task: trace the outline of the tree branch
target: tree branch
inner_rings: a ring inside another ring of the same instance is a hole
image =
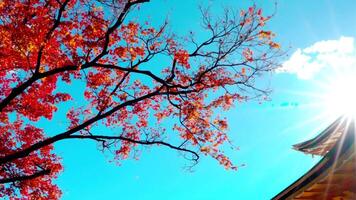
[[[38,171],[30,175],[26,175],[16,176],[9,178],[0,179],[0,184],[13,183],[13,182],[22,181],[33,179],[41,176],[49,174],[51,171],[48,169],[43,169],[45,170]]]
[[[56,74],[61,72],[78,69],[78,66],[64,66],[66,67],[57,68],[47,72],[41,73],[36,73],[23,83],[12,89],[12,90],[8,96],[0,102],[0,112],[2,112],[5,107],[14,99],[29,87],[35,82],[40,79],[48,76]],[[130,8],[135,5],[146,2],[149,2],[149,0],[136,0],[138,1],[131,2],[131,1],[126,4],[123,11],[118,18],[116,22],[113,26],[109,28],[105,35],[105,41],[103,51],[96,57],[91,61],[88,63],[83,64],[82,69],[91,67],[95,63],[107,53],[107,49],[109,44],[110,36],[114,31],[116,29],[121,25]],[[40,58],[42,53],[41,52],[38,56],[39,60],[37,60],[37,63],[36,68],[39,68],[40,64]],[[64,9],[58,14],[60,14],[64,11],[65,5],[68,0],[66,0],[66,1],[61,7],[61,9]],[[54,30],[59,22],[57,19],[52,29]],[[50,31],[49,33],[53,32],[54,31]],[[57,15],[60,16],[62,15]]]
[[[59,26],[62,15],[65,10],[66,5],[68,4],[69,0],[66,0],[61,6],[58,12],[57,18],[56,18],[52,27],[47,34],[45,38],[45,43],[49,40],[51,36],[55,29]],[[38,73],[40,68],[42,55],[43,54],[43,50],[45,46],[45,44],[43,44],[39,49],[38,55],[37,57],[37,61],[35,69],[35,74]]]
[[[181,146],[176,146],[166,142],[160,141],[137,140],[121,136],[114,136],[96,135],[71,135],[63,139],[82,139],[101,140],[119,140],[126,141],[132,143],[144,145],[161,145],[166,146],[172,149],[180,151],[187,152],[193,154],[195,158],[192,159],[196,162],[199,160],[199,155],[194,151],[184,148],[180,145]]]

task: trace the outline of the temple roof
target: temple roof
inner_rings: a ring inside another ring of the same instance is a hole
[[[293,199],[297,200],[326,199],[336,200],[347,199],[356,199],[356,163],[355,140],[355,127],[354,122],[350,123],[351,121],[339,118],[316,137],[305,142],[294,145],[294,148],[302,152],[320,155],[324,155],[324,157],[311,169],[301,177],[273,198],[275,200]]]
[[[331,149],[339,139],[342,134],[345,130],[344,130],[347,126],[347,121],[345,118],[341,117],[336,120],[329,126],[323,131],[314,138],[310,140],[293,145],[293,148],[296,150],[301,151],[308,154],[319,155],[323,156],[328,152],[331,150]]]

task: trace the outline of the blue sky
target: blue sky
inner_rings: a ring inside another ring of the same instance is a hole
[[[127,160],[122,162],[120,166],[108,162],[108,158],[97,150],[95,143],[88,141],[64,141],[56,144],[56,151],[63,157],[64,171],[59,177],[57,181],[63,192],[63,200],[86,199],[136,199],[140,200],[163,199],[175,200],[182,199],[210,200],[221,199],[269,199],[278,193],[312,167],[320,159],[292,150],[291,145],[309,139],[320,131],[331,121],[333,117],[316,119],[325,108],[317,105],[319,100],[312,95],[320,92],[320,83],[333,76],[335,69],[335,61],[325,60],[321,54],[329,58],[333,56],[345,58],[346,62],[354,63],[355,52],[352,50],[344,52],[342,46],[351,45],[353,49],[356,26],[356,14],[354,10],[356,3],[352,0],[337,1],[305,0],[279,0],[276,15],[270,22],[269,28],[277,34],[277,39],[291,56],[287,57],[283,68],[285,72],[279,72],[268,78],[273,90],[271,101],[260,104],[254,101],[238,105],[224,114],[230,122],[229,134],[235,144],[240,147],[240,151],[232,152],[228,155],[238,164],[246,164],[237,171],[227,171],[214,160],[204,156],[191,174],[182,168],[189,162],[181,157],[176,152],[166,148],[155,147],[143,150],[139,160]],[[172,31],[182,34],[194,29],[200,24],[198,4],[209,4],[217,14],[222,6],[244,7],[252,1],[234,0],[197,1],[191,0],[152,0],[152,2],[141,7],[139,12],[134,13],[129,17],[138,19],[146,18],[155,23],[160,23],[168,15]],[[273,11],[275,1],[254,1],[268,13]],[[342,36],[350,39],[342,43]],[[318,50],[332,48],[325,53]],[[303,61],[297,58],[308,58]]]

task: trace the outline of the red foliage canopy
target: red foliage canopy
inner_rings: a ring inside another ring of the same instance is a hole
[[[158,27],[127,20],[126,16],[146,0],[1,0],[0,5],[0,179],[0,197],[8,197],[12,199],[58,199],[62,193],[52,181],[62,169],[60,160],[53,150],[53,143],[66,139],[89,139],[98,142],[103,150],[111,149],[114,154],[112,159],[124,159],[129,157],[137,145],[155,145],[166,146],[191,156],[192,161],[197,161],[200,154],[208,155],[214,158],[227,169],[237,169],[223,153],[220,146],[229,141],[226,134],[227,122],[213,111],[229,109],[235,101],[245,101],[253,97],[266,95],[266,91],[255,87],[254,82],[258,75],[271,71],[276,67],[275,58],[280,56],[278,44],[272,41],[274,33],[263,29],[270,17],[264,17],[261,10],[251,7],[239,14],[226,10],[221,17],[214,20],[207,10],[202,9],[203,21],[203,29],[211,35],[204,40],[195,38],[193,33],[182,40],[166,31],[167,22]],[[65,113],[68,124],[61,132],[45,133],[38,120],[42,119],[49,123],[54,123],[52,118],[58,109]],[[98,134],[95,127],[110,127],[100,129],[108,132]],[[171,124],[173,129],[166,130]],[[69,104],[71,108],[66,110]]]

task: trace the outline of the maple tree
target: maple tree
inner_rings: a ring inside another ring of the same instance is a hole
[[[261,10],[253,6],[237,14],[227,9],[220,18],[213,18],[207,9],[201,9],[203,30],[210,35],[203,40],[198,38],[192,33],[182,39],[167,31],[167,22],[157,27],[131,20],[127,17],[130,12],[140,12],[136,9],[147,0],[1,0],[0,5],[0,183],[0,196],[12,199],[59,199],[61,190],[52,182],[62,170],[61,160],[53,150],[53,143],[61,140],[76,139],[84,139],[96,141],[101,149],[113,152],[113,160],[127,159],[137,149],[137,145],[152,145],[165,146],[183,153],[189,159],[196,162],[200,155],[208,155],[215,159],[227,169],[237,169],[219,147],[230,140],[226,133],[227,121],[213,111],[227,110],[237,101],[246,101],[253,97],[265,98],[268,92],[255,86],[256,78],[271,71],[279,65],[276,59],[280,55],[279,44],[273,41],[274,35],[271,31],[265,30],[265,23],[271,18],[263,15]],[[53,115],[60,109],[69,123],[63,127],[63,132],[46,133],[38,120],[46,120],[46,123],[53,123]]]

